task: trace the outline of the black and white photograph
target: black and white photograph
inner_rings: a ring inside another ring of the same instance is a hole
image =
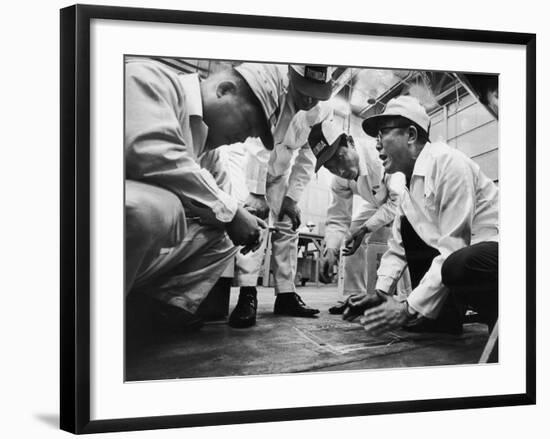
[[[124,182],[124,373],[125,382],[162,380],[321,373],[381,369],[470,365],[499,362],[499,72],[409,70],[365,65],[351,66],[182,57],[127,53],[124,58]]]

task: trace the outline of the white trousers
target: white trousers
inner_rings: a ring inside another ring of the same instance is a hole
[[[367,255],[368,241],[372,234],[368,233],[365,237],[362,243],[353,255],[344,257],[343,295],[346,296],[353,294],[367,293],[368,270],[367,263]],[[366,203],[362,203],[358,211],[352,219],[349,234],[353,233],[371,217],[377,211],[376,207]]]
[[[275,177],[268,174],[266,184],[266,199],[270,209],[270,222],[277,231],[271,233],[271,265],[273,272],[275,294],[297,291],[294,282],[297,269],[298,233],[292,230],[292,223],[286,215],[280,222],[278,218],[281,204],[288,187],[288,175]],[[237,256],[236,271],[238,286],[256,286],[261,268],[263,258],[268,241],[264,239],[261,247],[256,251],[243,256],[240,252]]]
[[[156,299],[195,313],[236,253],[238,249],[231,241],[223,229],[203,225],[195,221],[187,219],[181,202],[178,197],[171,192],[159,187],[129,180],[125,182],[126,240],[125,256],[126,268],[126,292],[145,293]]]
[[[283,199],[288,187],[288,175],[272,176],[268,173],[266,179],[266,198],[270,211],[269,223],[279,231],[271,233],[271,266],[274,274],[275,294],[296,291],[294,281],[297,269],[298,233],[292,230],[292,224],[289,218],[285,216],[281,222],[277,219]],[[247,189],[243,165],[246,161],[246,153],[242,144],[224,145],[220,149],[222,160],[228,171],[231,184],[231,194],[243,204],[249,193]],[[261,247],[256,251],[244,255],[237,253],[235,269],[235,275],[239,286],[257,286],[258,279],[267,245],[266,236],[268,232],[264,231]]]

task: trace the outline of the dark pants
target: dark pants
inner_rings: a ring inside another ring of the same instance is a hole
[[[448,256],[442,266],[441,272],[443,284],[451,290],[438,319],[439,320],[455,317],[458,312],[462,318],[466,306],[477,312],[482,320],[492,328],[498,317],[498,242],[481,242],[458,250]],[[401,233],[411,279],[412,289],[416,288],[430,267],[433,259],[439,255],[438,251],[425,243],[417,234],[405,216],[401,217]]]

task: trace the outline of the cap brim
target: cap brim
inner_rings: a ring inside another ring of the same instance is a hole
[[[400,115],[383,114],[375,115],[370,117],[366,119],[362,122],[362,127],[366,134],[372,137],[377,137],[380,125],[383,121],[393,117],[399,116]]]
[[[317,171],[334,155],[338,148],[340,144],[340,140],[341,136],[339,136],[337,140],[318,157],[316,163],[315,168],[315,172],[319,172]]]
[[[298,91],[303,94],[314,98],[320,100],[324,101],[328,100],[331,96],[332,90],[332,86],[330,81],[326,83],[316,83],[312,81],[306,79],[294,70],[295,69],[289,68],[290,73],[292,82]]]
[[[362,122],[362,127],[366,134],[372,137],[377,137],[379,131],[379,127],[384,124],[387,119],[398,117],[405,117],[398,114],[382,114],[378,115],[374,115],[366,119]],[[429,142],[429,133],[425,132],[426,137]],[[406,117],[404,118],[409,120],[412,123],[416,123]]]

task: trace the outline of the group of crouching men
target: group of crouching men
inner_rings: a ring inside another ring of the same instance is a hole
[[[336,124],[328,101],[332,94],[331,67],[246,63],[214,73],[202,80],[197,74],[179,74],[162,64],[148,59],[133,59],[125,64],[125,130],[126,294],[148,296],[158,328],[181,333],[199,329],[203,322],[196,312],[230,262],[235,261],[235,277],[240,287],[239,300],[229,317],[230,326],[244,328],[256,324],[257,295],[256,287],[264,253],[269,223],[273,227],[271,251],[275,293],[274,314],[311,318],[320,312],[304,303],[295,288],[300,211],[297,204],[312,175],[324,166],[333,176],[325,233],[325,248],[320,260],[320,280],[329,282],[343,246],[345,295],[329,312],[360,323],[373,336],[396,328],[461,333],[466,308],[477,312],[481,320],[493,328],[498,318],[498,188],[471,159],[447,144],[429,141],[429,116],[415,97],[402,95],[389,101],[383,113],[365,119],[361,124],[366,135],[376,139],[376,150],[367,142],[353,138]],[[380,261],[375,291],[366,291],[366,248],[370,234],[389,224],[392,228],[387,250]],[[406,269],[410,278],[410,290],[396,295],[396,286]],[[365,200],[358,213],[351,215],[354,194]]]

